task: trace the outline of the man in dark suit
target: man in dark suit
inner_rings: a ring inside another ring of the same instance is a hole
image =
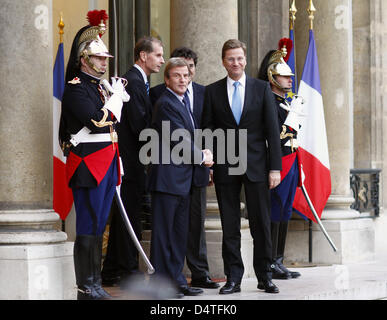
[[[152,123],[152,127],[157,131],[159,139],[158,143],[160,152],[159,151],[158,163],[151,163],[149,171],[149,188],[152,200],[152,231],[150,259],[156,271],[156,275],[162,276],[172,281],[177,288],[178,295],[197,295],[203,292],[200,288],[188,287],[186,279],[182,273],[187,245],[190,195],[194,173],[194,163],[208,166],[212,165],[212,153],[208,150],[200,150],[194,142],[195,120],[190,109],[189,102],[185,95],[190,78],[189,65],[181,58],[171,58],[165,68],[165,81],[167,88],[155,105]],[[171,137],[183,128],[184,134],[176,141]],[[182,146],[182,150],[176,151],[177,146]],[[167,160],[164,155],[168,155]]]
[[[206,87],[202,124],[202,128],[219,129],[225,131],[234,130],[237,136],[235,141],[230,141],[226,134],[227,157],[230,147],[234,147],[241,154],[246,153],[245,163],[239,164],[247,170],[242,174],[236,174],[232,171],[233,167],[226,159],[225,164],[217,163],[217,151],[223,146],[218,146],[214,151],[214,180],[216,193],[219,206],[223,233],[222,248],[222,254],[227,282],[220,290],[219,294],[230,294],[239,291],[244,269],[240,251],[240,196],[242,185],[244,186],[249,223],[254,246],[253,265],[258,281],[258,288],[270,293],[279,293],[278,288],[271,282],[271,271],[270,198],[269,189],[273,188],[280,183],[281,157],[281,151],[276,107],[273,95],[268,83],[246,76],[244,71],[246,64],[246,47],[244,43],[238,40],[232,39],[225,42],[222,49],[222,55],[223,65],[227,71],[228,76]],[[246,139],[241,141],[237,138],[245,131]]]
[[[124,104],[122,111],[122,116],[118,131],[120,154],[123,163],[124,175],[121,187],[121,197],[130,221],[139,240],[141,240],[141,224],[140,217],[142,209],[142,199],[145,189],[146,174],[144,165],[139,161],[139,151],[142,145],[139,139],[140,132],[151,125],[152,107],[149,97],[149,85],[148,78],[150,74],[159,72],[161,67],[164,63],[162,42],[157,39],[150,37],[144,37],[137,42],[134,49],[135,63],[123,77],[128,80],[126,90],[130,96],[129,102]],[[113,210],[112,218],[109,231],[109,239],[106,258],[103,266],[102,275],[105,285],[112,285],[139,273],[138,251],[130,237],[118,210]]]
[[[190,204],[189,227],[187,253],[186,258],[188,266],[191,272],[191,285],[195,287],[208,288],[218,288],[219,284],[213,281],[210,277],[207,256],[207,250],[204,225],[205,221],[206,207],[206,188],[209,182],[209,169],[204,166],[195,165],[191,194]],[[187,90],[192,113],[196,124],[200,126],[202,113],[205,87],[193,81],[196,71],[196,67],[198,59],[197,54],[191,49],[184,47],[178,47],[171,53],[171,57],[180,57],[184,59],[189,66],[191,75]],[[150,89],[150,97],[154,107],[157,100],[166,90],[165,82]]]

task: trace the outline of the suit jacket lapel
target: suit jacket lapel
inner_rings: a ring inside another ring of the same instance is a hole
[[[202,97],[199,96],[199,93],[195,83],[193,81],[192,85],[193,91],[193,111],[194,119],[198,125],[199,122],[200,124],[201,118],[200,120],[201,110],[202,107],[199,102],[203,100]]]
[[[236,127],[237,125],[234,116],[231,109],[230,103],[228,98],[227,85],[227,77],[223,79],[223,80],[221,83],[220,90],[219,99],[221,107],[224,111],[227,116],[231,118],[235,125]]]
[[[194,127],[191,120],[191,116],[190,116],[189,112],[182,102],[173,94],[168,90],[166,90],[173,102],[174,101],[177,105],[178,103],[178,110],[182,115],[185,120],[186,124],[187,122],[189,126],[189,129],[193,132],[195,128]]]
[[[140,71],[134,66],[132,66],[131,71],[135,73],[138,78],[143,82],[144,82],[144,87],[146,91],[146,87],[145,84],[144,79]]]
[[[240,121],[240,123],[245,115],[246,115],[249,104],[248,101],[249,103],[250,98],[253,93],[252,87],[252,83],[251,78],[249,78],[246,74],[246,81],[245,94],[243,108]]]

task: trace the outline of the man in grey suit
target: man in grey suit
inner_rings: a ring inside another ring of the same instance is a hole
[[[270,293],[278,293],[279,289],[272,281],[270,265],[271,259],[270,208],[270,196],[269,189],[276,187],[280,183],[281,153],[277,111],[274,98],[268,82],[263,81],[249,77],[244,72],[246,64],[246,47],[244,43],[234,38],[225,42],[222,49],[222,60],[228,76],[206,87],[202,123],[202,129],[221,130],[225,132],[233,129],[237,136],[236,142],[230,141],[226,135],[226,146],[235,148],[240,154],[244,151],[246,155],[245,172],[240,174],[232,173],[233,165],[226,160],[223,164],[218,161],[218,150],[214,150],[214,180],[216,193],[219,206],[223,233],[222,246],[222,254],[227,282],[220,290],[219,294],[229,294],[241,291],[240,286],[244,271],[243,263],[240,250],[241,239],[240,228],[240,196],[242,185],[244,186],[249,223],[254,246],[253,264],[258,283],[258,288]],[[246,133],[246,140],[240,143],[238,138],[242,133],[243,128]],[[238,149],[244,145],[246,150]]]

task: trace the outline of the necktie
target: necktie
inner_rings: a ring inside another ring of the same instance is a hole
[[[150,87],[149,82],[146,82],[145,86],[146,84],[146,89],[148,96],[149,94]]]
[[[235,89],[232,97],[232,104],[231,109],[237,124],[239,125],[240,120],[241,116],[241,98],[239,92],[238,87],[240,84],[237,80],[233,85]]]
[[[190,102],[188,94],[188,89],[184,94],[183,102],[185,106],[186,107],[192,122],[194,128],[195,128],[195,124],[192,113],[191,109]]]

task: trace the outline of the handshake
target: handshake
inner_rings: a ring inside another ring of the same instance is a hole
[[[202,164],[207,167],[209,167],[213,166],[214,162],[213,161],[213,156],[212,152],[208,149],[204,149],[203,151],[202,149],[203,156],[203,160]]]
[[[122,106],[123,106],[123,102],[129,102],[130,98],[129,94],[125,91],[124,83],[125,79],[112,77],[112,84],[110,84],[105,78],[102,82],[104,86],[111,94],[109,100],[105,103],[104,107],[113,113],[117,120],[120,122]]]

